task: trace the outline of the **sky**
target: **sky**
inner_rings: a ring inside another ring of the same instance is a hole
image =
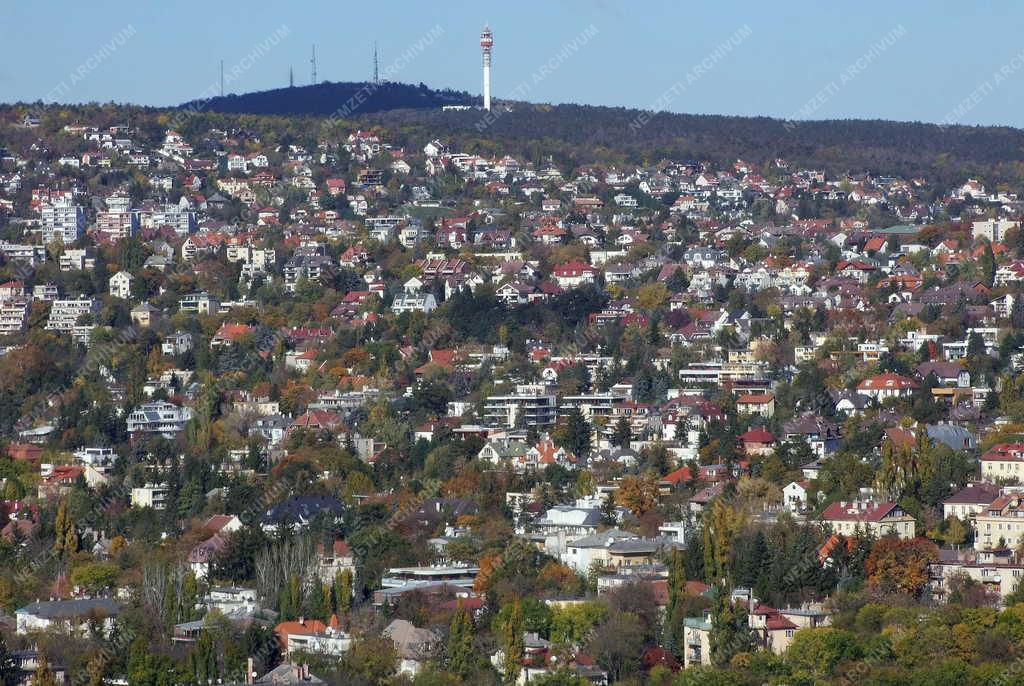
[[[316,45],[319,80],[362,81],[371,78],[374,42],[378,45],[381,73],[392,80],[482,92],[479,32],[486,22],[494,30],[493,97],[542,102],[619,106],[662,111],[807,119],[861,118],[1024,127],[1024,2],[1015,1],[867,0],[858,3],[664,0],[432,0],[384,0],[374,3],[339,0],[246,1],[142,0],[7,0],[0,5],[0,102],[114,102],[164,106],[217,94],[222,59],[227,92],[244,92],[286,86],[292,68],[297,86],[311,83],[311,46]]]

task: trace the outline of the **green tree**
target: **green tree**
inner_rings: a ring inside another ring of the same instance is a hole
[[[619,447],[628,447],[632,438],[632,432],[630,423],[627,418],[624,416],[619,418],[615,425],[614,432],[611,438],[612,444]]]
[[[591,428],[579,408],[574,407],[569,412],[564,423],[555,433],[555,443],[559,446],[572,453],[582,460],[588,457],[591,449]]]
[[[523,637],[525,626],[522,603],[517,599],[512,605],[508,617],[502,624],[500,628],[500,638],[502,649],[504,653],[503,670],[503,678],[505,683],[510,684],[516,683],[521,669],[521,664],[524,647]]]
[[[736,654],[750,651],[753,647],[753,637],[750,631],[747,612],[743,606],[732,602],[731,595],[725,585],[720,585],[716,590],[715,604],[709,636],[710,657],[714,665],[721,667],[726,666]]]
[[[446,665],[448,670],[464,679],[468,679],[475,670],[476,656],[473,643],[473,632],[472,619],[468,611],[459,603],[451,621],[446,652]]]

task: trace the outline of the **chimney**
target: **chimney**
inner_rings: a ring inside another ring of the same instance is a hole
[[[246,684],[252,684],[254,677],[254,659],[250,656],[247,660]]]
[[[305,618],[304,616],[300,616],[298,619],[298,623],[303,626],[305,626]]]

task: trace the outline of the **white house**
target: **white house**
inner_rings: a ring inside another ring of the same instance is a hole
[[[120,271],[110,277],[110,290],[112,296],[126,300],[131,297],[131,284],[136,278],[126,271]]]
[[[810,487],[810,482],[807,480],[798,481],[791,482],[783,488],[783,502],[785,507],[791,512],[795,513],[805,508],[808,502],[807,493]]]
[[[87,634],[90,621],[94,619],[100,619],[104,633],[109,633],[114,626],[114,622],[120,611],[120,605],[111,598],[86,598],[81,599],[38,601],[25,606],[16,611],[16,620],[17,634],[22,635],[55,629],[82,636]]]

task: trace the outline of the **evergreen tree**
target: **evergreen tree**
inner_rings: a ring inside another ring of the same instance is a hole
[[[624,416],[619,418],[615,425],[614,432],[611,439],[612,444],[619,447],[628,447],[632,437],[631,425],[627,418]]]
[[[608,493],[601,505],[601,524],[608,526],[613,526],[618,523],[618,515],[614,495],[613,493]]]
[[[584,459],[589,456],[591,448],[591,428],[578,407],[570,410],[565,422],[555,436],[555,444],[571,452],[579,458]]]
[[[0,634],[0,686],[16,686],[20,681],[20,671],[14,661],[9,650],[4,637]]]
[[[716,605],[712,615],[711,629],[709,635],[710,656],[713,664],[719,667],[727,666],[735,654],[751,651],[754,644],[748,621],[747,610],[741,605],[734,605],[727,587],[721,584],[716,590],[715,601]]]

